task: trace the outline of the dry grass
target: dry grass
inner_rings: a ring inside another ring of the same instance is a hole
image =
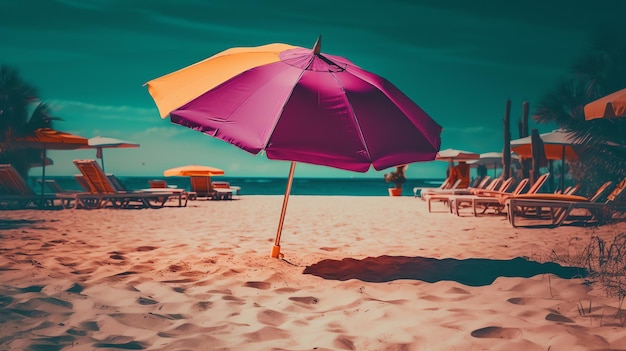
[[[617,234],[612,240],[605,240],[597,236],[592,237],[589,243],[582,248],[574,245],[570,245],[563,251],[552,250],[551,255],[551,260],[565,264],[585,268],[589,274],[588,279],[593,282],[600,282],[609,296],[616,296],[622,301],[626,295],[626,234]]]
[[[581,247],[570,242],[570,245],[562,250],[553,249],[551,253],[551,258],[554,262],[558,262],[563,264],[585,268],[588,272],[587,281],[590,284],[599,283],[609,297],[617,297],[619,302],[616,315],[614,317],[620,321],[622,327],[626,322],[626,312],[622,309],[626,295],[626,234],[622,233],[617,235],[611,240],[605,240],[597,236],[592,237],[586,246]],[[591,301],[589,301],[589,307],[585,308],[580,302],[579,313],[583,316],[591,311]]]

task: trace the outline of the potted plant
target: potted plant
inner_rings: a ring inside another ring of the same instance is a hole
[[[400,165],[396,167],[396,171],[384,174],[384,178],[387,183],[392,183],[396,186],[393,188],[388,189],[390,196],[401,196],[402,192],[402,186],[406,181],[406,177],[405,172],[408,165]]]

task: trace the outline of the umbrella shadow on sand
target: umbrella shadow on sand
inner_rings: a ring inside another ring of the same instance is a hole
[[[461,260],[449,258],[441,259],[421,257],[393,256],[380,256],[378,257],[368,257],[361,260],[347,258],[340,260],[323,260],[305,268],[303,273],[315,275],[325,279],[345,281],[351,279],[356,279],[368,282],[387,282],[401,279],[418,280],[432,283],[440,281],[453,281],[470,286],[482,286],[491,284],[497,277],[518,277],[527,278],[542,274],[553,274],[564,279],[578,278],[587,276],[586,269],[574,267],[564,267],[552,262],[544,263],[529,261],[523,258],[516,258],[509,260],[479,259],[474,258]]]

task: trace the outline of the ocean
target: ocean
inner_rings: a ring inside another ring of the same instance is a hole
[[[394,185],[386,183],[382,178],[302,178],[294,177],[291,191],[291,195],[322,195],[375,196],[389,196],[387,189]],[[215,180],[228,182],[232,185],[241,187],[241,195],[284,195],[286,188],[287,178],[225,177],[215,177]],[[167,180],[168,184],[189,190],[189,179],[185,177],[169,177],[165,178],[157,176],[153,177],[118,177],[128,189],[143,189],[149,187],[148,180],[163,179]],[[413,187],[439,186],[444,179],[408,179],[403,186],[403,196],[413,196]],[[54,179],[64,190],[82,190],[78,184],[72,176],[50,176],[45,179]],[[39,177],[30,177],[31,187],[37,191],[41,185],[37,181]]]

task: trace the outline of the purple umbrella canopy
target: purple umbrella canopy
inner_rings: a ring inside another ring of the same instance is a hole
[[[401,164],[433,160],[439,150],[441,127],[407,96],[387,80],[364,70],[342,57],[319,53],[320,38],[313,49],[273,44],[260,47],[231,49],[196,64],[146,83],[164,118],[170,116],[171,121],[225,141],[253,154],[264,150],[269,159],[295,161],[366,173],[371,164],[377,171]],[[187,94],[180,91],[186,80],[208,80],[206,89]],[[161,107],[162,100],[171,99],[167,92],[175,90],[181,102],[167,102],[173,108]],[[226,74],[211,76],[217,70],[231,70]],[[238,64],[241,60],[248,64],[241,68]],[[187,75],[185,70],[198,71]]]
[[[440,147],[441,126],[406,95],[384,78],[360,68],[345,58],[321,53],[321,36],[312,49],[277,43],[254,47],[232,48],[197,63],[148,82],[147,87],[163,118],[170,117],[171,122],[196,130],[234,145],[252,154],[264,151],[268,159],[292,161],[276,243],[277,246],[296,161],[365,173],[371,166],[378,170],[409,163],[434,160]]]

